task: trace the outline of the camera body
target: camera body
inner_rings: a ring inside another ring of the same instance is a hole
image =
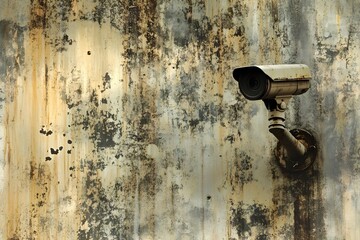
[[[239,84],[240,92],[249,100],[261,100],[272,99],[285,96],[290,97],[293,95],[298,95],[306,92],[310,87],[311,74],[308,66],[301,64],[281,64],[279,65],[257,65],[235,68],[233,72],[233,77]]]

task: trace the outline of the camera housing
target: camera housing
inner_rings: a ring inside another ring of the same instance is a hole
[[[236,68],[233,72],[233,77],[239,84],[240,90],[244,97],[250,100],[271,99],[281,96],[289,96],[303,94],[310,88],[310,83],[311,75],[309,67],[303,64],[283,64],[279,65],[258,65]]]

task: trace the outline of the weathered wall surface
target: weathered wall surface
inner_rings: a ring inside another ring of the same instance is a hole
[[[0,4],[0,140],[0,239],[358,239],[360,235],[360,189],[360,91],[358,77],[360,73],[360,5],[357,0],[339,1],[286,1],[148,0],[142,1],[100,0],[43,0],[17,1],[3,0]],[[316,162],[307,173],[299,175],[284,174],[275,163],[273,152],[276,142],[267,130],[267,112],[261,102],[248,102],[239,93],[236,82],[232,78],[232,69],[237,66],[255,64],[304,63],[309,65],[313,73],[312,87],[309,92],[292,100],[287,116],[289,128],[307,128],[315,134],[320,148]]]

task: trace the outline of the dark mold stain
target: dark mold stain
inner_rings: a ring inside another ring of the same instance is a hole
[[[122,124],[118,119],[118,115],[111,112],[111,111],[99,110],[100,103],[108,102],[104,96],[99,101],[99,93],[111,88],[111,78],[107,72],[102,79],[103,84],[102,89],[90,89],[91,95],[90,93],[89,101],[82,101],[81,91],[77,92],[78,91],[73,92],[66,97],[67,104],[73,117],[73,122],[70,126],[80,127],[85,131],[90,130],[90,138],[98,149],[111,148],[115,147],[116,143],[115,137],[120,138],[122,134]],[[72,79],[73,89],[81,89],[80,74],[75,68],[72,72],[73,76]],[[68,144],[72,144],[72,141],[68,139]]]
[[[38,28],[42,28],[45,29],[46,25],[46,21],[47,5],[47,1],[43,0],[31,0],[31,14],[30,29]]]
[[[44,135],[49,136],[53,134],[53,131],[51,130],[46,130],[44,125],[40,130],[39,132]]]
[[[260,205],[253,205],[252,208],[252,213],[250,217],[250,220],[252,224],[259,226],[267,227],[270,224],[269,211],[268,209]]]
[[[20,239],[38,239],[40,234],[50,225],[50,220],[42,213],[43,209],[40,209],[50,205],[49,196],[51,185],[50,183],[52,178],[50,169],[49,164],[45,163],[37,163],[31,160],[30,165],[30,186],[34,189],[30,193],[29,206],[30,204],[29,215],[29,219],[30,221],[29,226],[31,229],[35,229],[34,227],[38,226],[42,228],[41,231],[31,231],[30,235],[29,232],[25,231],[27,236]],[[35,221],[33,220],[37,220],[41,218],[41,225],[33,224]]]
[[[103,80],[103,89],[100,91],[103,92],[107,89],[110,89],[111,87],[111,78],[109,74],[107,73],[106,73],[102,80]]]
[[[72,45],[75,40],[71,39],[67,34],[65,34],[61,37],[55,38],[50,39],[50,42],[49,42],[56,52],[62,52],[68,50],[68,46]]]
[[[113,147],[117,144],[114,140],[115,135],[119,133],[121,137],[122,131],[121,122],[117,121],[117,116],[108,112],[100,111],[99,115],[98,116],[98,120],[93,127],[93,131],[91,137],[90,135],[90,139],[94,140],[95,143],[98,148],[109,148]]]
[[[99,106],[98,95],[95,89],[93,89],[91,94],[90,97],[90,102],[94,104],[96,108],[97,107]]]
[[[70,45],[72,45],[73,41],[74,40],[70,39],[68,35],[66,34],[65,33],[62,40],[64,44],[67,43]]]
[[[286,178],[286,180],[281,182],[281,184],[276,184],[274,188],[272,200],[275,208],[274,217],[289,216],[292,212],[294,216],[294,223],[292,231],[287,230],[287,234],[289,237],[294,236],[298,239],[326,239],[324,219],[324,205],[322,202],[322,187],[321,172],[318,170],[321,163],[318,158],[317,160],[307,171],[295,174],[286,173],[278,168],[273,169],[278,166],[273,163],[272,169],[274,182],[277,183],[277,178]]]
[[[51,161],[53,159],[51,157],[47,157],[46,156],[45,161]]]
[[[149,0],[144,4],[144,10],[147,14],[146,23],[146,31],[145,35],[146,39],[147,47],[149,50],[147,54],[148,55],[148,59],[153,60],[157,59],[157,55],[154,50],[160,48],[158,44],[158,36],[162,34],[160,33],[159,35],[159,21],[158,19],[159,15],[157,9],[157,1],[153,1]]]
[[[101,179],[99,179],[97,173],[99,169],[103,169],[105,167],[101,162],[95,163],[91,161],[86,161],[81,171],[85,171],[87,175],[85,180],[87,192],[80,206],[82,211],[81,220],[82,225],[86,224],[90,227],[87,230],[79,229],[77,234],[79,239],[107,239],[115,237],[121,239],[132,239],[134,228],[133,226],[134,212],[129,210],[130,206],[123,208],[118,205],[118,201],[123,202],[127,197],[123,200],[119,200],[119,196],[124,196],[125,192],[128,189],[121,187],[127,183],[118,181],[111,187],[106,189],[102,186]]]
[[[244,36],[245,28],[244,26],[237,26],[235,31],[234,36],[239,37],[240,37]]]
[[[163,88],[165,89],[161,89],[160,92],[160,98],[163,100],[161,101],[167,102],[169,98],[171,90],[170,88]]]
[[[141,116],[140,120],[140,124],[142,125],[146,125],[150,123],[151,123],[152,118],[151,113],[147,112],[143,112],[145,113]]]
[[[122,22],[123,24],[122,18],[124,13],[129,10],[128,8],[130,3],[127,1],[105,0],[101,0],[103,1],[95,1],[97,2],[95,6],[91,11],[86,13],[82,12],[80,14],[80,19],[83,20],[88,20],[96,22],[100,25],[102,25],[108,21],[110,22],[111,26],[119,30],[122,30]]]
[[[253,181],[253,168],[252,163],[254,160],[244,152],[237,149],[235,149],[235,155],[236,157],[233,164],[234,164],[234,170],[232,177],[230,178],[231,184],[232,186],[236,186],[238,184],[242,185],[241,186],[245,184]]]
[[[224,116],[224,113],[221,105],[214,104],[213,102],[208,103],[206,101],[205,103],[197,104],[196,111],[194,111],[191,115],[184,111],[184,115],[182,121],[184,125],[177,126],[179,127],[185,131],[189,129],[193,132],[203,132],[204,130],[205,124],[209,123],[214,124],[222,120]]]
[[[200,122],[200,120],[198,119],[190,119],[189,122],[189,124],[192,130],[193,130],[197,127]]]
[[[250,205],[242,202],[239,202],[237,206],[231,209],[232,212],[231,221],[230,221],[232,225],[236,230],[239,238],[265,239],[270,239],[269,231],[271,228],[270,222],[271,216],[271,211],[263,205],[254,203]],[[254,234],[258,234],[255,237]]]
[[[0,92],[2,101],[5,100],[12,102],[14,98],[17,77],[21,74],[25,61],[24,34],[26,30],[26,27],[19,26],[19,25],[11,21],[4,20],[0,20],[0,34],[1,38],[0,45],[0,73],[1,81],[6,83],[6,93],[5,89],[1,89]]]
[[[234,16],[234,12],[233,8],[229,7],[231,8],[226,9],[228,10],[221,14],[222,22],[221,20],[222,28],[225,29],[232,29],[234,28],[234,24],[232,20]]]
[[[146,195],[148,199],[149,198],[153,199],[158,191],[161,190],[158,188],[162,185],[162,180],[161,176],[157,175],[155,171],[156,171],[155,166],[155,160],[148,160],[148,166],[146,170],[145,169],[145,174],[141,179],[139,185],[139,190],[141,193],[141,195]]]
[[[225,141],[227,141],[231,143],[232,145],[235,141],[235,135],[233,134],[229,135],[225,138]]]
[[[40,133],[46,135],[47,131],[46,131],[42,128],[40,131]]]
[[[182,6],[178,6],[174,5],[168,8],[167,7],[167,12],[165,13],[165,17],[167,21],[171,27],[171,32],[173,33],[174,37],[174,43],[179,46],[184,47],[188,46],[189,42],[191,41],[190,34],[190,27],[188,23],[187,14],[190,14],[186,8],[186,5]]]
[[[182,47],[187,47],[190,43],[195,42],[204,42],[208,41],[209,35],[212,29],[211,21],[204,14],[206,10],[204,4],[200,2],[196,3],[188,2],[187,4],[184,2],[179,2],[176,4],[174,4],[166,8],[165,16],[166,22],[170,23],[169,24],[170,30],[173,36],[175,45]],[[193,12],[202,13],[200,19],[193,18]],[[166,32],[166,37],[168,34]]]
[[[242,118],[243,110],[245,107],[245,106],[247,103],[246,99],[240,95],[240,92],[238,92],[238,93],[236,96],[236,103],[231,105],[227,106],[224,119],[228,120],[227,121],[226,124],[227,124],[231,127],[237,129],[243,125],[244,124],[240,119]]]
[[[50,148],[50,153],[53,155],[57,155],[59,153],[59,149]]]
[[[43,31],[46,37],[48,34],[48,30],[53,27],[59,25],[64,22],[69,22],[70,18],[76,14],[73,11],[73,0],[60,0],[56,1],[38,0],[30,0],[31,7],[30,11],[31,15],[31,18],[29,26],[30,30],[35,29],[43,29],[47,31]]]
[[[217,105],[213,103],[205,103],[204,105],[200,107],[198,112],[199,118],[200,121],[205,122],[209,122],[213,124],[217,122],[223,118],[223,110],[221,105]]]
[[[65,89],[62,92],[62,98],[66,103],[69,109],[76,109],[76,107],[79,107],[82,103],[82,92],[83,94],[82,84],[81,71],[74,67],[71,71],[71,77],[72,78],[68,79],[65,77],[60,77],[65,81],[69,81],[69,86],[68,84],[67,89],[70,91],[67,94]],[[65,84],[64,87],[65,88]]]

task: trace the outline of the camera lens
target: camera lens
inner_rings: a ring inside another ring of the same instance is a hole
[[[246,75],[243,78],[238,80],[241,93],[248,99],[253,100],[261,99],[266,93],[268,85],[268,81],[267,77],[263,74],[259,73],[250,73]]]
[[[269,77],[265,74],[262,70],[255,66],[251,66],[247,67],[239,68],[234,69],[233,74],[234,79],[239,83],[239,87],[241,92],[244,96],[246,98],[250,100],[258,100],[263,98],[267,93],[269,87],[270,81]]]
[[[256,78],[251,78],[250,80],[249,78],[248,84],[248,88],[254,91],[257,91],[255,90],[259,89],[260,85],[259,80],[255,79]]]

